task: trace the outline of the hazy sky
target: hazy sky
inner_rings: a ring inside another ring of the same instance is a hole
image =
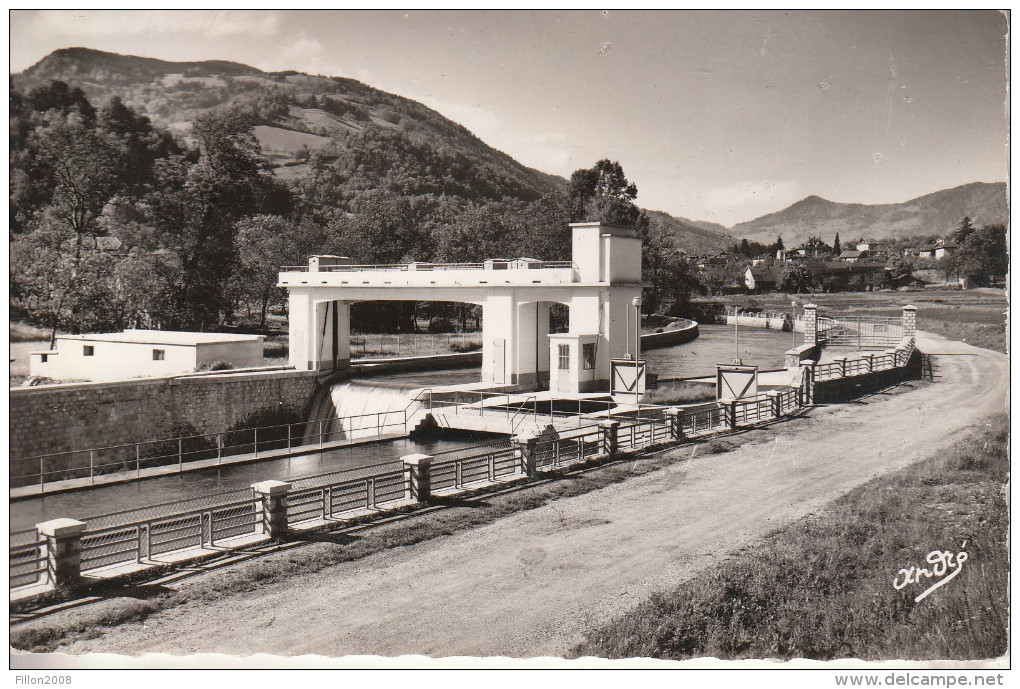
[[[11,12],[11,72],[23,70],[56,48],[78,46],[172,60],[227,59],[269,70],[289,69],[350,78],[423,102],[529,166],[565,176],[604,157],[618,160],[638,189],[640,206],[729,225],[780,209],[812,193],[837,202],[892,203],[972,181],[1006,181],[1006,19],[991,11],[940,12],[670,11],[657,12],[235,11],[91,11]]]

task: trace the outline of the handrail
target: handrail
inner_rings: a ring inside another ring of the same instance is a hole
[[[355,264],[318,266],[315,271],[311,271],[309,266],[281,266],[281,272],[359,272],[382,271],[424,271],[479,270],[496,269],[500,270],[573,269],[576,265],[571,261],[524,261],[520,259],[494,260],[481,263],[431,263],[427,262],[394,264]],[[506,266],[506,268],[495,268],[495,266]]]
[[[528,406],[529,401],[534,403],[533,410],[533,418],[535,418],[537,423],[537,398],[534,396],[528,396],[523,402],[521,406],[513,415],[510,419],[510,433],[514,434],[521,423],[527,418]],[[520,421],[515,422],[516,418],[524,411],[524,415]]]

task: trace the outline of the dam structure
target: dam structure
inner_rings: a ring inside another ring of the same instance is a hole
[[[289,362],[293,369],[326,373],[342,371],[350,366],[350,304],[369,301],[448,301],[481,305],[483,314],[481,383],[473,388],[515,392],[545,391],[572,394],[610,391],[614,360],[636,360],[640,313],[641,273],[641,240],[634,228],[595,223],[572,223],[572,261],[543,261],[525,258],[453,264],[419,263],[380,265],[356,265],[342,256],[311,256],[307,266],[283,268],[278,284],[289,291]],[[570,307],[568,332],[550,334],[550,307],[556,303]],[[631,376],[640,369],[633,363]]]

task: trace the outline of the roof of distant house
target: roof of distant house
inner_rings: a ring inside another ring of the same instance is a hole
[[[839,259],[852,258],[858,258],[862,256],[866,252],[857,250],[847,250],[849,251],[844,251],[839,254]]]
[[[229,333],[215,333],[129,329],[119,333],[100,333],[77,335],[61,335],[56,339],[73,340],[114,342],[140,344],[194,346],[201,344],[236,343],[259,341],[265,338],[261,335],[249,335]]]

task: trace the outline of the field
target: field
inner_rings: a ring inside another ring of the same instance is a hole
[[[899,314],[903,305],[912,304],[917,306],[917,328],[953,339],[1000,352],[1007,352],[1006,315],[1008,302],[1003,291],[994,289],[976,289],[964,291],[887,292],[861,293],[731,295],[714,298],[713,301],[723,301],[730,310],[735,306],[781,312],[790,312],[792,299],[798,302],[797,311],[801,312],[805,303],[816,303],[821,311],[838,311],[866,315],[893,316]]]
[[[649,601],[607,625],[590,631],[587,642],[575,649],[575,656],[681,658],[703,657],[740,658],[982,659],[1001,656],[1007,649],[1009,558],[1007,546],[1008,514],[1004,491],[1008,477],[1008,418],[1001,414],[980,426],[975,436],[957,444],[950,452],[869,483],[843,497],[818,516],[810,516],[778,532],[676,589],[653,595]],[[929,597],[915,602],[916,596],[938,580],[930,578],[898,590],[892,584],[900,569],[913,565],[930,568],[925,555],[941,549],[969,553],[958,577]]]

